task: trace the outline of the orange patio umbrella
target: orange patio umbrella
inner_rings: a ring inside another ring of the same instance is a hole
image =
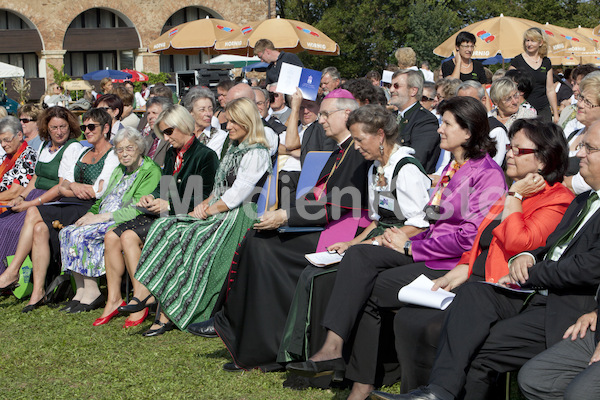
[[[288,52],[295,53],[306,51],[311,54],[324,55],[340,55],[340,48],[338,44],[321,31],[310,25],[304,22],[277,17],[275,18],[255,22],[242,26],[241,34],[235,38],[230,40],[230,42],[240,42],[247,43],[248,47],[245,49],[236,49],[232,46],[227,50],[224,49],[225,41],[220,41],[215,47],[220,50],[233,54],[241,54],[251,56],[254,54],[253,49],[256,43],[260,39],[268,39],[272,41],[276,49],[284,50]]]
[[[201,51],[211,54],[220,54],[215,48],[216,43],[226,43],[240,34],[242,28],[237,24],[225,20],[207,17],[207,18],[189,22],[182,24],[170,29],[148,45],[148,51],[154,53],[194,55]],[[240,42],[239,47],[246,47],[246,44]]]
[[[544,29],[544,25],[538,23],[530,20],[513,17],[506,17],[501,14],[500,16],[477,22],[461,29],[433,50],[434,54],[444,57],[450,57],[455,50],[455,41],[456,37],[460,31],[466,31],[471,33],[476,36],[476,46],[472,57],[480,59],[492,57],[500,53],[504,58],[512,58],[523,52],[523,33],[528,29],[532,27]],[[570,43],[568,39],[559,35],[548,37],[549,43],[549,50],[552,49],[554,53],[560,54],[565,48],[569,47]]]

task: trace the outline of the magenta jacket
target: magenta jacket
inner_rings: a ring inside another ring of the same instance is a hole
[[[478,228],[494,203],[506,193],[506,184],[503,171],[487,153],[482,159],[470,159],[457,171],[448,184],[442,195],[440,212],[441,218],[430,226],[428,230],[412,237],[412,255],[415,262],[425,262],[426,266],[432,269],[443,270],[449,270],[455,267],[465,251],[471,250]]]

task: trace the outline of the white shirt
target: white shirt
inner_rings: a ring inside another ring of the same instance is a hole
[[[257,183],[263,176],[267,170],[271,161],[268,155],[262,149],[251,149],[243,156],[234,181],[232,186],[220,197],[230,210],[241,205],[244,200],[250,196],[255,189]]]
[[[406,220],[405,225],[414,226],[420,228],[425,228],[429,227],[429,223],[425,219],[426,215],[424,209],[429,199],[428,189],[431,185],[431,180],[414,165],[409,163],[402,167],[398,173],[396,180],[396,194],[397,202],[402,213]],[[412,148],[405,146],[401,146],[391,155],[387,165],[384,168],[384,176],[388,184],[386,188],[388,192],[391,186],[393,173],[398,162],[405,157],[411,157],[415,152]],[[376,184],[374,181],[375,176],[374,172],[380,163],[376,160],[371,167],[368,174],[369,202],[369,209],[370,219],[376,221],[380,219],[378,212],[379,205],[375,204],[375,192],[374,188]]]
[[[204,133],[209,139],[206,146],[213,150],[217,155],[220,160],[223,145],[229,133],[218,128],[214,134],[214,136],[211,132],[211,126],[205,128]]]
[[[280,156],[279,160],[284,160],[284,164],[279,166],[279,169],[285,171],[301,171],[301,165],[300,158],[297,158],[291,155],[286,155],[283,157]],[[312,123],[307,125],[300,125],[298,128],[298,134],[300,142],[302,142],[304,133],[306,130]],[[287,130],[280,134],[280,143],[285,144],[287,134]]]
[[[502,127],[496,127],[490,131],[489,136],[496,141],[496,148],[497,152],[493,159],[499,166],[502,166],[505,158],[506,152],[506,145],[510,143],[507,133]]]
[[[110,177],[115,168],[120,164],[117,156],[113,150],[111,149],[104,162],[103,168],[100,174],[94,183],[93,188],[96,194],[96,198],[100,198],[102,196],[108,185]],[[71,146],[69,146],[63,155],[59,169],[59,178],[62,178],[71,182],[75,182],[74,173],[76,163],[84,153],[91,149],[86,147],[85,148],[80,146],[80,150],[76,152],[71,152],[67,153]]]
[[[272,128],[268,127],[265,126],[264,129],[266,138],[269,144],[270,154],[272,156],[276,154],[278,150],[279,140],[278,141],[278,136]]]

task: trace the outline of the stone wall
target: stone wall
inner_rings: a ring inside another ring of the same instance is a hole
[[[178,10],[190,6],[197,6],[203,8],[213,16],[241,24],[267,18],[268,2],[271,1],[271,17],[275,16],[275,0],[205,0],[201,1],[183,0],[21,0],[3,0],[0,8],[8,10],[17,14],[34,25],[40,33],[43,45],[43,50],[40,55],[40,75],[44,75],[44,68],[46,77],[51,78],[53,72],[47,67],[48,63],[60,67],[63,63],[63,43],[66,31],[73,19],[86,10],[93,8],[101,8],[110,10],[135,27],[140,38],[141,48],[137,52],[143,64],[144,70],[159,73],[159,66],[158,55],[147,54],[145,49],[150,42],[158,37],[167,19]]]

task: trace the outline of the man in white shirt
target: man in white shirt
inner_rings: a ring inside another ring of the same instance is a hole
[[[273,114],[281,123],[286,124],[287,120],[290,116],[291,110],[285,103],[285,94],[277,92],[277,83],[274,83],[267,86],[267,89],[270,93],[270,109],[269,114]]]

